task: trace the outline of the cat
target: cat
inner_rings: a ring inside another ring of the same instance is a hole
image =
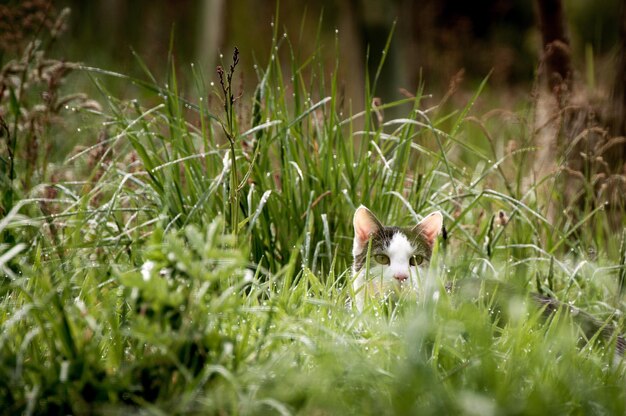
[[[356,209],[353,220],[354,232],[353,255],[354,259],[353,266],[354,279],[353,288],[355,295],[355,303],[358,310],[362,312],[366,298],[374,296],[380,296],[391,290],[408,287],[418,287],[421,282],[419,269],[429,262],[436,237],[440,234],[443,226],[443,215],[438,211],[430,214],[413,227],[404,228],[393,226],[384,226],[369,209],[362,205]],[[366,264],[368,256],[368,248],[370,252],[370,263],[368,268]]]
[[[384,226],[369,209],[362,205],[356,209],[353,220],[354,230],[353,255],[353,280],[354,302],[359,312],[363,312],[366,298],[384,296],[389,291],[405,288],[420,288],[420,270],[430,261],[434,244],[438,235],[443,231],[443,215],[438,211],[431,213],[413,227],[404,228],[395,226]],[[542,311],[547,319],[560,309],[566,309],[574,317],[589,340],[593,339],[595,334],[600,333],[601,337],[610,343],[615,338],[615,357],[620,360],[626,351],[626,339],[617,333],[618,329],[569,304],[564,304],[551,297],[536,293],[530,293],[529,297]],[[455,283],[446,285],[446,291],[466,295],[470,292],[476,293],[482,288],[486,293],[493,292],[508,293],[511,297],[517,294],[514,288],[498,281],[477,279],[464,279]],[[367,268],[368,250],[370,262]]]

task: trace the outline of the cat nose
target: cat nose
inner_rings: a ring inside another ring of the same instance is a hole
[[[400,282],[403,282],[407,280],[408,279],[408,275],[404,273],[395,273],[393,276],[394,278]]]

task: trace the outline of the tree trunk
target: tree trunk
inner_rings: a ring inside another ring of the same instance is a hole
[[[585,182],[586,178],[582,173],[585,169],[585,160],[582,155],[586,152],[590,140],[576,140],[577,136],[588,127],[588,108],[572,104],[574,84],[572,74],[572,61],[561,0],[537,0],[538,22],[542,35],[542,51],[539,68],[539,83],[540,87],[537,91],[535,114],[535,143],[538,148],[533,170],[535,177],[531,179],[531,184],[553,175],[557,192],[548,185],[545,191],[548,218],[556,226],[563,218],[562,214],[564,209],[573,216],[577,215],[579,209],[586,209],[582,204],[589,199]],[[557,164],[558,160],[563,160],[563,164]],[[592,196],[591,203],[595,200]]]
[[[542,52],[540,57],[539,74],[539,88],[537,92],[535,115],[535,140],[538,150],[533,169],[534,177],[530,182],[535,182],[555,172],[557,168],[556,161],[563,151],[563,114],[562,109],[566,107],[569,97],[566,92],[572,90],[571,63],[571,56],[569,52],[569,44],[566,34],[561,0],[537,0],[538,24],[542,34]]]
[[[622,2],[621,10],[620,41],[616,57],[616,72],[611,95],[611,132],[613,136],[626,136],[626,6]],[[622,160],[626,160],[626,146],[622,146]]]
[[[549,89],[555,96],[562,107],[567,98],[567,92],[572,90],[572,70],[571,55],[569,45],[569,41],[566,34],[562,3],[562,0],[537,0],[540,28],[542,34],[543,46],[543,74],[548,84]]]
[[[218,52],[224,37],[224,0],[202,0],[201,5],[200,34],[196,49],[197,61],[205,74],[209,74],[209,78],[213,76],[217,62],[216,60]]]
[[[624,54],[624,14],[622,10],[621,45],[618,57],[616,78],[611,98],[595,103],[584,86],[575,84],[572,76],[573,68],[561,0],[537,0],[539,23],[542,34],[543,48],[539,74],[541,80],[548,88],[538,91],[535,122],[536,144],[539,149],[534,168],[535,180],[540,180],[547,175],[553,174],[557,191],[547,195],[548,216],[555,225],[566,218],[561,215],[564,211],[569,213],[570,220],[578,221],[580,214],[602,205],[610,228],[604,229],[608,233],[623,226],[624,212],[626,205],[626,183],[623,179],[624,172],[623,163],[626,150],[622,138],[611,137],[611,133],[623,136],[625,100],[624,91],[626,64]],[[604,120],[598,120],[597,114],[609,114]],[[562,164],[557,164],[557,160],[562,160]]]

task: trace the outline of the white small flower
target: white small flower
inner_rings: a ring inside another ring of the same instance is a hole
[[[151,277],[151,272],[153,269],[155,265],[155,263],[151,261],[147,261],[142,265],[141,269],[141,273],[144,281],[149,281]]]

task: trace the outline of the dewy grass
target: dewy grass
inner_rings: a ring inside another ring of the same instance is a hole
[[[192,72],[197,98],[184,97],[171,62],[167,82],[160,86],[143,64],[148,82],[86,67],[102,92],[103,111],[97,114],[106,133],[98,143],[67,158],[67,169],[78,175],[91,166],[90,174],[60,181],[54,185],[58,193],[44,212],[36,212],[41,199],[23,199],[0,223],[0,266],[5,275],[0,286],[0,402],[5,413],[106,413],[355,414],[454,414],[625,413],[624,366],[615,356],[612,345],[584,332],[565,308],[546,321],[524,294],[536,289],[586,310],[601,321],[622,326],[625,243],[618,250],[620,233],[599,235],[591,225],[606,226],[602,211],[589,208],[575,220],[548,221],[543,186],[551,177],[524,183],[530,174],[522,170],[533,153],[524,123],[473,114],[472,105],[450,112],[436,106],[424,108],[424,85],[410,98],[373,106],[375,83],[366,85],[366,111],[353,114],[339,92],[337,70],[328,77],[316,52],[307,57],[276,30],[271,59],[265,67],[257,66],[258,85],[239,98],[234,80],[226,94],[226,111],[196,68]],[[446,229],[427,274],[431,284],[421,293],[371,301],[363,314],[350,306],[352,214],[364,202],[387,224],[409,225],[435,209],[444,212]],[[141,101],[121,102],[106,91],[107,76],[114,76],[143,88],[148,97]],[[468,297],[445,291],[447,283],[469,280],[478,286]],[[523,136],[515,152],[498,144],[499,136]],[[485,282],[506,282],[512,290],[490,290]],[[405,115],[385,121],[382,109]]]

